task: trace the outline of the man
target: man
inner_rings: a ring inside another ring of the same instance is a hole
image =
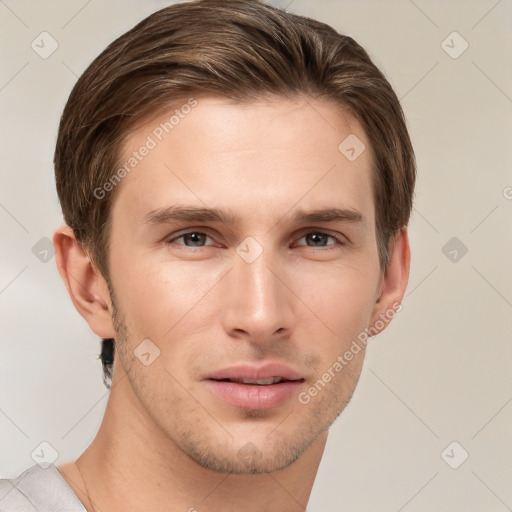
[[[69,98],[61,120],[55,155],[56,184],[66,223],[54,233],[57,265],[75,307],[103,342],[102,360],[110,395],[102,425],[92,443],[77,460],[44,469],[35,465],[17,478],[0,485],[11,490],[1,502],[3,510],[144,511],[294,511],[305,510],[327,439],[328,429],[349,402],[361,372],[368,336],[384,329],[398,309],[410,275],[407,231],[415,180],[414,155],[399,101],[387,81],[354,39],[340,35],[327,25],[250,0],[202,0],[173,5],[153,14],[108,46],[80,77]]]

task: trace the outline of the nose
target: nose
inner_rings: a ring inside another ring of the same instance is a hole
[[[280,265],[278,259],[272,255],[270,250],[264,250],[253,262],[248,262],[237,254],[234,255],[234,265],[224,282],[222,293],[224,297],[222,312],[224,328],[229,335],[235,338],[245,339],[253,343],[264,344],[290,335],[293,328],[294,316],[294,295],[287,286],[288,282],[284,266]]]

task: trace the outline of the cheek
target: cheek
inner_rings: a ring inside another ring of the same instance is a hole
[[[321,280],[322,287],[315,286],[316,293],[310,293],[309,299],[312,309],[321,321],[311,317],[304,319],[298,331],[303,333],[298,337],[303,344],[302,351],[312,349],[308,341],[314,338],[314,350],[320,362],[316,367],[316,378],[328,383],[329,391],[319,398],[320,402],[334,400],[339,404],[347,400],[355,387],[361,371],[365,352],[365,344],[360,343],[358,336],[365,331],[370,322],[374,304],[374,291],[376,283],[361,271],[354,270],[350,272],[341,272],[327,280]]]
[[[378,280],[378,273],[373,271],[373,265],[360,265],[356,266],[339,265],[338,268],[331,268],[323,272],[313,271],[301,279],[301,285],[298,295],[324,325],[326,333],[330,334],[340,341],[346,340],[368,326],[374,306],[375,296]]]
[[[205,315],[203,300],[210,290],[223,275],[218,268],[207,267],[202,262],[200,270],[197,263],[173,261],[163,261],[158,257],[140,256],[134,259],[139,263],[130,266],[121,261],[116,268],[116,274],[112,276],[119,308],[125,313],[128,330],[136,340],[147,338],[158,340],[165,340],[171,337],[200,312]]]
[[[315,337],[314,350],[319,359],[315,377],[302,396],[303,400],[311,400],[322,413],[328,415],[343,409],[353,393],[360,375],[364,359],[366,345],[360,342],[358,336],[368,327],[373,309],[374,291],[376,284],[370,275],[354,270],[350,272],[339,272],[336,279],[332,278],[322,282],[322,290],[316,287],[317,293],[310,295],[311,307],[323,323],[319,331],[319,321],[314,325],[310,319],[304,320],[301,330],[303,334],[300,338],[304,344],[303,351],[308,345],[308,339]]]

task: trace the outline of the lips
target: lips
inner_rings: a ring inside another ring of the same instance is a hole
[[[302,375],[291,368],[285,365],[278,363],[267,363],[261,366],[248,365],[248,364],[232,366],[208,374],[206,378],[214,380],[229,380],[233,381],[252,380],[263,380],[273,378],[277,378],[283,380],[290,381],[303,379]]]
[[[222,379],[222,381],[238,382],[238,383],[258,385],[270,385],[279,383],[287,380],[280,377],[271,377],[267,379],[244,379],[246,378],[238,379]]]
[[[259,367],[252,365],[241,365],[233,366],[212,372],[205,379],[214,395],[228,403],[242,409],[269,409],[284,404],[299,392],[304,382],[303,376],[289,367],[278,363],[268,363]]]

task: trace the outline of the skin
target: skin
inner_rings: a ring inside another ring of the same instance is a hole
[[[305,510],[326,442],[329,427],[349,402],[359,378],[366,350],[362,350],[305,406],[295,397],[274,408],[249,411],[229,404],[212,392],[204,378],[209,372],[240,363],[258,364],[273,360],[290,366],[304,377],[300,392],[312,387],[360,333],[403,298],[409,274],[409,244],[405,227],[394,239],[389,267],[384,274],[379,267],[375,228],[375,209],[371,185],[372,152],[367,138],[358,121],[330,102],[308,97],[280,98],[237,105],[222,98],[200,96],[196,107],[121,181],[113,206],[109,270],[114,297],[110,296],[106,282],[77,243],[70,228],[62,225],[54,234],[58,268],[75,306],[97,336],[116,339],[117,348],[112,385],[104,420],[93,442],[77,460],[56,466],[89,511],[201,510],[294,511]],[[228,208],[240,217],[239,224],[185,221],[156,225],[144,224],[144,216],[153,209],[175,205]],[[297,209],[312,210],[329,206],[361,212],[362,222],[335,221],[297,224],[291,219]],[[173,108],[135,130],[124,143],[124,157],[140,147],[156,126],[172,114]],[[338,149],[339,143],[353,133],[366,145],[366,150],[352,163]],[[160,355],[147,367],[134,354],[134,350],[147,337],[160,349]],[[250,235],[264,248],[260,256],[249,264],[235,250]],[[208,236],[177,238],[185,228]],[[313,233],[326,232],[339,235],[344,245],[329,236],[316,238]],[[250,446],[255,456],[243,459],[238,452]]]

